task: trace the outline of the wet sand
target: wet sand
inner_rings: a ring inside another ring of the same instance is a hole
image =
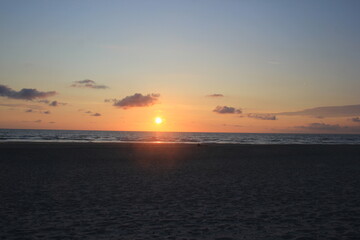
[[[360,145],[208,145],[168,144],[138,144],[46,143],[0,143],[0,239],[185,239],[215,239],[219,240],[248,239],[360,239]]]

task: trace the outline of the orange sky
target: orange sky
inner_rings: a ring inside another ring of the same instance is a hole
[[[130,1],[107,3],[80,1],[74,3],[70,1],[49,2],[37,1],[21,4],[11,1],[0,3],[0,32],[0,128],[61,129],[140,131],[237,132],[360,133],[360,70],[358,66],[360,62],[360,30],[359,3],[326,5],[323,1],[305,1],[293,2],[275,1],[271,4],[254,1],[164,1],[140,1],[136,4]],[[154,124],[154,117],[162,117],[164,121],[160,124]],[[321,13],[315,9],[324,9]]]

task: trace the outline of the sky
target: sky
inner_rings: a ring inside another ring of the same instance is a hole
[[[253,0],[249,1],[221,0],[141,1],[79,0],[75,1],[1,0],[0,8],[0,128],[139,131],[213,132],[296,133],[360,133],[360,0]],[[156,117],[163,119],[161,124],[154,123]]]

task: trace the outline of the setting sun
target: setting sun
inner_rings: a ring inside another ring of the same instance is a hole
[[[156,125],[157,124],[161,124],[163,121],[161,117],[156,117],[155,120]]]

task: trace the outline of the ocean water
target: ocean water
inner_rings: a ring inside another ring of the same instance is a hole
[[[221,133],[187,132],[143,132],[121,131],[90,131],[68,130],[35,130],[13,129],[0,129],[0,142],[145,142],[149,143],[153,142],[174,143],[192,143],[247,144],[360,144],[360,134],[269,134],[247,133]]]

